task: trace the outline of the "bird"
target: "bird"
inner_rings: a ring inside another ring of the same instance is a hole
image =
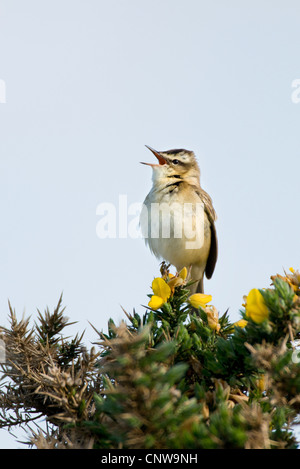
[[[218,256],[218,241],[215,223],[217,218],[211,197],[202,188],[200,184],[200,169],[193,151],[182,149],[176,149],[164,151],[157,151],[147,145],[146,146],[157,158],[157,164],[141,162],[141,163],[152,167],[152,188],[143,202],[140,218],[140,224],[143,237],[151,252],[158,258],[174,266],[179,273],[185,266],[189,271],[192,283],[190,287],[191,293],[204,293],[204,273],[207,279],[211,278],[214,272]]]

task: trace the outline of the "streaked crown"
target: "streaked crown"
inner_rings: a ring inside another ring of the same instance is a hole
[[[175,178],[190,179],[190,178],[199,180],[200,172],[195,156],[194,152],[184,149],[175,149],[164,151],[157,151],[146,145],[146,146],[156,157],[159,164],[143,163],[152,166],[154,172],[153,177],[156,181],[161,179],[173,177]]]

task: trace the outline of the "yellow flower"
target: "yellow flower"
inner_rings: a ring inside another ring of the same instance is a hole
[[[284,277],[279,274],[270,277],[273,281],[277,278],[278,278],[288,283],[291,288],[297,293],[300,292],[300,273],[293,268],[289,268],[291,274],[286,274]]]
[[[168,285],[171,289],[171,290],[173,294],[175,290],[175,287],[180,286],[184,284],[184,280],[180,277],[175,277],[175,276],[168,281]]]
[[[256,384],[260,392],[263,393],[266,389],[266,377],[265,375],[261,375],[261,377],[257,379]]]
[[[212,297],[213,296],[200,293],[196,293],[192,295],[191,295],[188,300],[191,305],[195,308],[199,308],[200,307],[204,309],[207,303],[209,303],[212,299]]]
[[[286,275],[288,282],[294,291],[297,293],[300,291],[300,275],[299,271],[291,267],[290,269],[289,269],[292,274],[288,275]]]
[[[244,319],[241,319],[233,323],[230,329],[229,330],[230,333],[233,333],[234,332],[234,328],[237,327],[244,328],[247,324],[249,322]]]
[[[179,273],[180,274],[178,274],[181,279],[182,277],[182,280],[186,280],[186,279],[188,272],[185,266]]]
[[[237,321],[233,324],[233,326],[243,328],[247,325],[248,321],[247,321],[244,319],[239,319],[241,320]]]
[[[215,306],[206,306],[205,311],[207,315],[208,323],[209,327],[217,332],[219,332],[221,326],[220,325],[218,321],[219,318],[218,313],[218,312]]]
[[[191,295],[188,300],[191,305],[195,308],[197,308],[201,307],[206,313],[209,327],[217,332],[220,330],[220,325],[218,321],[219,317],[218,312],[215,306],[211,305],[207,305],[212,299],[212,295],[200,294],[202,293],[198,293]]]
[[[166,302],[170,296],[171,295],[171,291],[169,286],[168,285],[162,278],[158,277],[159,278],[155,278],[152,283],[152,289],[154,293],[154,295],[156,295],[160,297]]]
[[[249,293],[247,297],[246,306],[246,316],[252,319],[255,323],[260,323],[267,319],[269,315],[269,311],[265,303],[262,295],[259,290],[254,288]]]
[[[168,284],[171,289],[172,294],[174,294],[175,290],[175,288],[181,286],[185,285],[185,280],[187,276],[187,269],[184,267],[180,272],[175,275],[169,273],[168,276],[168,280],[166,280]]]
[[[159,277],[153,280],[152,285],[152,289],[154,294],[151,298],[148,304],[148,306],[155,310],[160,308],[164,303],[166,303],[171,294],[171,290],[169,286],[165,281],[165,280]]]
[[[150,300],[148,304],[149,307],[155,310],[159,309],[164,303],[163,299],[161,297],[154,295],[153,295]]]

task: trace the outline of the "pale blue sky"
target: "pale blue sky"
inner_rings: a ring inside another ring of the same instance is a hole
[[[143,313],[152,280],[159,272],[159,263],[139,239],[98,239],[96,235],[97,207],[101,202],[117,203],[119,194],[127,194],[128,203],[142,202],[151,186],[151,170],[138,162],[152,160],[145,143],[159,150],[181,147],[195,151],[201,168],[203,188],[211,195],[218,215],[219,259],[213,279],[205,282],[205,292],[213,295],[213,302],[222,314],[228,307],[231,320],[238,319],[243,296],[253,287],[268,287],[270,275],[300,265],[299,237],[300,105],[292,102],[292,82],[300,77],[300,5],[298,0],[229,1],[225,0],[84,0],[0,0],[0,78],[6,83],[6,104],[0,103],[0,189],[1,193],[0,300],[0,322],[7,324],[8,298],[21,318],[23,311],[35,320],[37,308],[54,307],[63,290],[67,316],[78,324],[69,328],[70,333],[85,329],[87,346],[96,337],[88,322],[105,331],[110,316],[117,322],[124,317],[120,306]],[[0,447],[20,447],[4,431],[0,431]]]

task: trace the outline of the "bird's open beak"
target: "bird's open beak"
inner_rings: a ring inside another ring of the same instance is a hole
[[[141,162],[142,164],[149,165],[153,167],[153,166],[157,166],[167,164],[167,163],[166,159],[161,156],[161,154],[152,148],[146,145],[145,145],[156,157],[158,160],[159,164],[154,164]]]

